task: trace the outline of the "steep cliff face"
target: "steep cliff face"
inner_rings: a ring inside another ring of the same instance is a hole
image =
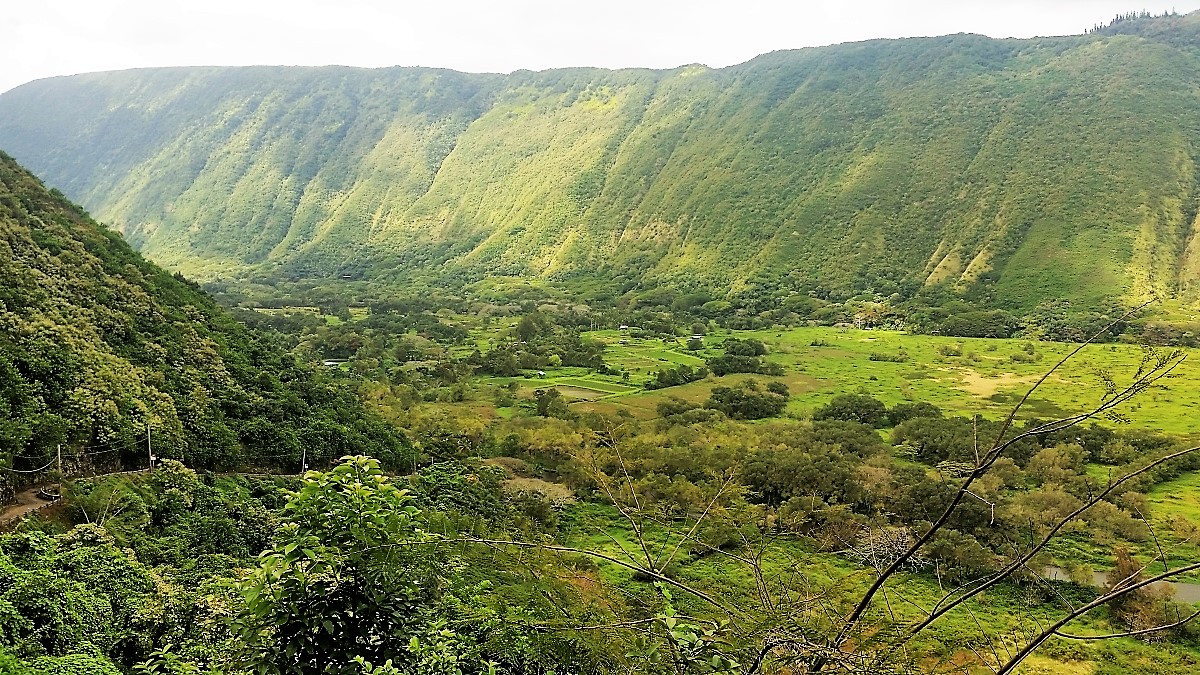
[[[202,278],[222,274],[316,276],[347,273],[401,279],[410,274],[624,279],[721,291],[753,281],[819,283],[829,288],[888,290],[904,284],[988,284],[1009,304],[1026,307],[1053,296],[1083,301],[1179,292],[1196,297],[1200,255],[1196,234],[1196,148],[1200,138],[1200,15],[1124,23],[1098,35],[1034,40],[996,40],[972,35],[861,43],[764,55],[742,65],[716,70],[694,65],[669,71],[573,69],[481,76],[431,69],[270,68],[184,68],[101,73],[33,82],[0,96],[0,144],[115,228],[153,260]]]

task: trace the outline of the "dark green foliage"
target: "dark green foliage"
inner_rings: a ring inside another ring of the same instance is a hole
[[[105,521],[107,530],[117,542],[134,550],[140,560],[153,565],[168,565],[186,574],[212,561],[248,560],[267,546],[278,523],[272,512],[280,506],[284,479],[222,478],[219,482],[197,474],[175,461],[166,461],[147,479],[134,483],[120,477],[76,480],[66,490],[71,506],[70,513],[77,521],[86,521],[110,512],[116,512]]]
[[[33,675],[21,661],[17,657],[0,648],[0,673],[7,675]]]
[[[764,390],[752,379],[736,387],[714,387],[704,407],[722,412],[731,419],[748,420],[759,419],[778,415],[786,407],[789,396],[786,386],[781,383],[773,382]]]
[[[66,656],[54,657],[40,657],[32,661],[29,665],[30,670],[37,675],[122,675],[120,670],[109,661],[102,656],[85,654],[71,654]]]
[[[694,369],[685,364],[672,368],[664,368],[656,371],[654,378],[648,381],[645,385],[647,389],[656,389],[681,385],[704,379],[709,373],[708,368],[702,367]]]
[[[729,338],[724,341],[723,347],[725,354],[730,356],[751,357],[763,356],[767,353],[766,346],[761,341],[754,339],[747,339],[743,340],[735,338]]]
[[[372,461],[359,458],[344,462],[329,473],[307,479],[285,508],[286,522],[275,544],[240,585],[246,608],[235,627],[245,644],[245,662],[253,670],[268,673],[361,673],[361,669],[351,661],[354,654],[374,664],[403,654],[410,638],[422,633],[422,624],[430,619],[423,614],[445,590],[439,564],[423,544],[430,539],[421,529],[420,512],[411,503],[412,497],[392,484]]]
[[[656,413],[669,424],[674,423],[690,423],[707,421],[713,416],[717,414],[698,405],[673,396],[670,396],[656,405]]]
[[[866,394],[838,394],[829,403],[814,411],[813,416],[814,421],[823,420],[840,420],[857,422],[877,428],[885,426],[889,420],[887,408],[882,402]]]
[[[742,478],[758,499],[768,504],[781,505],[796,497],[813,497],[823,504],[853,504],[864,498],[865,492],[855,478],[859,463],[853,456],[842,454],[836,446],[821,444],[798,450],[761,450],[747,459]]]
[[[506,474],[500,467],[486,465],[468,466],[455,462],[441,462],[423,468],[411,480],[412,490],[418,505],[427,510],[457,513],[481,517],[493,521],[500,521],[505,511],[501,484]]]
[[[707,364],[714,374],[720,377],[732,373],[758,373],[762,366],[762,362],[759,358],[751,356],[731,356],[727,355],[708,359]]]
[[[1096,311],[1095,307],[1076,307],[1068,300],[1055,300],[1041,303],[1026,316],[1025,320],[1028,325],[1027,333],[1053,341],[1080,342],[1094,338],[1099,341],[1111,340],[1126,330],[1127,326],[1126,322],[1117,320],[1126,312],[1118,306],[1102,307],[1108,311]]]
[[[902,422],[893,429],[891,436],[892,444],[911,446],[917,458],[925,462],[932,464],[948,460],[962,462],[974,460],[977,443],[985,444],[992,439],[984,435],[985,440],[979,441],[980,434],[970,420],[960,418],[918,417]]]
[[[85,467],[96,461],[107,467],[145,465],[147,425],[157,455],[184,460],[193,466],[227,468],[250,464],[298,466],[300,447],[308,447],[316,461],[336,458],[337,448],[369,451],[391,465],[412,453],[405,437],[364,410],[353,392],[303,365],[270,340],[242,326],[193,285],[145,261],[113,233],[91,221],[79,208],[49,193],[42,184],[5,155],[0,155],[0,337],[0,452],[34,458],[16,468],[40,467],[60,443],[70,459],[78,447],[89,446],[93,458],[80,459]]]
[[[982,310],[976,305],[958,298],[948,299],[944,294],[927,292],[922,299],[922,306],[916,309],[908,318],[910,323],[921,333],[959,337],[1004,338],[1011,337],[1023,327],[1022,321],[1007,310]]]
[[[567,406],[565,398],[562,395],[555,387],[547,390],[539,390],[535,391],[535,397],[537,413],[543,417],[554,417],[564,419],[571,417],[571,413]]]
[[[606,367],[603,358],[605,346],[601,341],[581,338],[578,328],[552,323],[548,317],[539,314],[525,316],[519,323],[512,342],[494,347],[485,353],[475,351],[464,362],[483,373],[510,377],[520,375],[523,370],[533,370],[564,366],[573,367],[585,367],[603,371]],[[519,339],[524,332],[528,339]]]
[[[9,534],[0,539],[0,646],[30,660],[32,672],[107,674],[118,672],[108,659],[136,658],[144,652],[143,615],[154,603],[155,582],[150,570],[121,551],[101,526],[83,525],[55,539],[41,533]]]
[[[468,584],[461,576],[464,563],[436,544],[438,538],[428,530],[428,513],[416,506],[417,499],[383,474],[377,461],[364,457],[346,457],[329,473],[309,475],[284,508],[284,522],[272,546],[238,584],[242,600],[232,625],[242,648],[236,662],[251,672],[284,675],[362,675],[364,661],[378,667],[388,661],[405,666],[405,672],[440,672],[487,673],[489,660],[517,672],[541,672],[554,669],[554,638],[522,638],[518,626],[501,621],[501,614],[481,602],[492,586],[488,583]],[[478,510],[482,504],[470,478],[448,464],[425,471],[416,482],[427,500],[454,509]],[[577,653],[562,653],[563,660],[574,664],[588,661],[588,647]],[[485,493],[496,494],[495,479],[477,474]]]
[[[895,426],[910,419],[922,417],[942,417],[942,411],[937,407],[927,402],[921,402],[912,403],[901,403],[894,406],[887,411],[888,425]]]
[[[707,359],[706,363],[715,375],[720,376],[733,373],[753,373],[769,375],[783,375],[782,366],[765,360],[766,348],[761,341],[753,339],[741,340],[734,338],[728,338],[724,344],[724,355]]]
[[[937,534],[925,549],[933,564],[937,566],[943,577],[957,583],[977,578],[995,570],[996,556],[985,548],[974,537],[949,529]]]

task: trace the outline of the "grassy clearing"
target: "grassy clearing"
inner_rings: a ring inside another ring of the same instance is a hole
[[[785,366],[784,378],[755,377],[765,381],[781,379],[793,389],[788,414],[804,417],[839,393],[858,392],[868,393],[891,405],[906,401],[928,401],[954,414],[980,414],[994,419],[1007,414],[1028,388],[1075,345],[1012,339],[971,339],[913,335],[897,332],[814,327],[764,331],[730,332],[707,336],[701,352],[687,352],[682,340],[670,345],[658,340],[631,340],[612,330],[588,334],[609,344],[605,357],[611,366],[629,371],[634,383],[645,381],[656,370],[681,364],[703,366],[703,359],[720,353],[720,343],[728,336],[761,339],[771,350],[768,358]],[[1046,418],[1076,412],[1098,404],[1105,393],[1101,372],[1111,373],[1118,383],[1128,381],[1142,360],[1143,350],[1137,345],[1091,345],[1048,379],[1024,407],[1022,416]],[[1143,394],[1124,409],[1133,426],[1187,436],[1200,435],[1200,417],[1191,413],[1200,406],[1200,373],[1191,358],[1157,388]],[[617,401],[604,401],[606,408],[624,408],[642,416],[666,396],[702,401],[712,387],[735,379],[729,376],[689,385],[623,396]],[[904,361],[872,360],[872,355]]]
[[[1154,487],[1147,495],[1148,501],[1155,506],[1164,506],[1169,505],[1169,510],[1194,522],[1200,523],[1200,473],[1192,472],[1172,480],[1161,483]]]
[[[503,385],[514,379],[527,391],[554,386],[596,391],[600,396],[577,391],[580,408],[611,412],[623,410],[641,418],[653,417],[656,405],[670,395],[700,404],[715,386],[727,386],[753,376],[763,382],[778,380],[787,384],[793,395],[786,414],[802,418],[840,393],[857,392],[870,394],[890,405],[907,401],[928,401],[953,414],[1001,418],[1041,376],[1071,350],[1075,345],[1014,339],[971,339],[823,327],[723,332],[706,336],[703,350],[687,351],[684,340],[635,339],[616,330],[588,332],[586,336],[606,342],[605,362],[627,376],[601,375],[582,368],[548,369],[542,378],[479,378],[480,382]],[[1044,419],[1081,411],[1099,404],[1105,391],[1101,373],[1110,373],[1118,383],[1128,382],[1144,355],[1138,345],[1090,345],[1050,377],[1024,405],[1021,417]],[[1200,438],[1200,417],[1191,413],[1200,407],[1200,353],[1187,360],[1173,375],[1123,408],[1133,427]],[[769,345],[768,359],[784,366],[784,377],[733,375],[660,390],[640,389],[660,369],[682,366],[702,367],[706,358],[721,354],[721,345],[727,337],[756,338]],[[490,345],[499,326],[473,335],[475,345]]]
[[[862,391],[893,405],[905,401],[928,401],[956,415],[981,414],[995,419],[1007,414],[1028,388],[1075,346],[1023,340],[964,339],[888,332],[815,327],[765,331],[723,332],[705,337],[704,349],[689,353],[683,341],[637,340],[612,330],[587,334],[609,344],[604,357],[611,367],[627,371],[630,380],[624,383],[619,375],[601,375],[582,368],[565,368],[547,371],[545,379],[517,378],[522,396],[531,396],[534,389],[557,386],[572,400],[573,410],[629,414],[639,419],[655,419],[658,404],[672,396],[701,405],[715,386],[732,386],[749,379],[785,382],[793,395],[786,414],[802,418],[840,393]],[[1128,380],[1141,361],[1143,350],[1135,345],[1091,345],[1049,378],[1026,405],[1022,417],[1049,417],[1076,412],[1097,404],[1105,392],[1099,372],[1108,371],[1120,382]],[[1190,357],[1162,387],[1146,392],[1124,408],[1132,426],[1185,436],[1200,437],[1200,384],[1195,355]],[[710,378],[686,385],[654,390],[639,389],[657,369],[682,365],[702,366],[704,358],[720,355],[722,342],[729,336],[758,338],[769,346],[769,359],[785,367],[783,377],[741,374]],[[1200,559],[1200,478],[1199,472],[1162,484],[1149,493],[1150,518],[1156,532],[1173,550],[1172,556]],[[1053,552],[1062,562],[1103,569],[1112,563],[1112,546],[1086,542],[1067,542]],[[1088,472],[1100,485],[1108,482],[1110,468],[1092,464]],[[871,356],[904,357],[903,361],[872,360]],[[497,414],[504,417],[522,413],[511,407]],[[503,386],[508,378],[480,378]]]
[[[573,377],[556,379],[553,383],[567,386],[593,390],[606,394],[623,394],[638,391],[637,387],[619,384],[597,378]]]

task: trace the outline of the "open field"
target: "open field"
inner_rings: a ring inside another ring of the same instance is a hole
[[[783,380],[793,392],[787,413],[802,417],[840,393],[865,392],[891,405],[905,401],[928,401],[954,414],[978,414],[994,418],[1007,414],[1028,388],[1075,345],[1012,339],[974,339],[916,335],[894,332],[813,327],[763,331],[727,332],[706,336],[704,351],[687,352],[682,339],[670,346],[659,340],[627,340],[614,330],[587,334],[608,343],[605,359],[611,366],[631,371],[631,385],[643,382],[657,369],[683,364],[702,366],[704,357],[720,354],[720,343],[728,336],[757,338],[769,346],[768,359],[786,367],[782,378],[753,376],[762,381]],[[1023,417],[1045,418],[1083,410],[1100,402],[1105,391],[1101,374],[1108,371],[1118,383],[1127,382],[1142,361],[1143,349],[1135,344],[1090,345],[1046,381],[1025,406]],[[1197,355],[1184,362],[1160,387],[1143,393],[1124,409],[1132,426],[1185,435],[1200,435],[1200,376]],[[667,395],[702,402],[712,388],[747,376],[725,376],[678,387],[628,394],[583,405],[593,409],[613,410],[623,408],[643,418]],[[903,361],[871,360],[874,355]]]

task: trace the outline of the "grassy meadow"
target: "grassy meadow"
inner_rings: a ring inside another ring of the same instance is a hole
[[[575,404],[580,410],[626,411],[640,418],[654,417],[656,404],[671,396],[702,403],[712,388],[750,378],[783,381],[792,392],[789,415],[804,417],[839,393],[860,392],[869,394],[891,405],[906,401],[928,401],[954,414],[999,418],[1006,415],[1036,380],[1073,349],[1074,345],[1013,339],[969,339],[905,334],[900,332],[813,327],[763,331],[724,331],[706,336],[704,350],[687,351],[684,338],[668,345],[657,339],[628,339],[618,331],[598,331],[587,334],[608,344],[604,359],[613,368],[631,373],[627,383],[618,376],[549,371],[538,386],[560,386],[593,391]],[[1025,405],[1021,416],[1045,418],[1077,412],[1098,404],[1105,393],[1102,372],[1110,373],[1118,384],[1129,380],[1145,354],[1139,345],[1100,344],[1089,346],[1048,379]],[[1192,357],[1156,389],[1143,393],[1123,410],[1132,426],[1182,435],[1200,435],[1200,418],[1192,413],[1200,406],[1200,373]],[[784,365],[784,376],[741,375],[715,376],[688,385],[648,391],[635,388],[660,369],[679,365],[702,366],[704,357],[720,355],[720,344],[729,336],[759,339],[769,346],[768,360]]]

